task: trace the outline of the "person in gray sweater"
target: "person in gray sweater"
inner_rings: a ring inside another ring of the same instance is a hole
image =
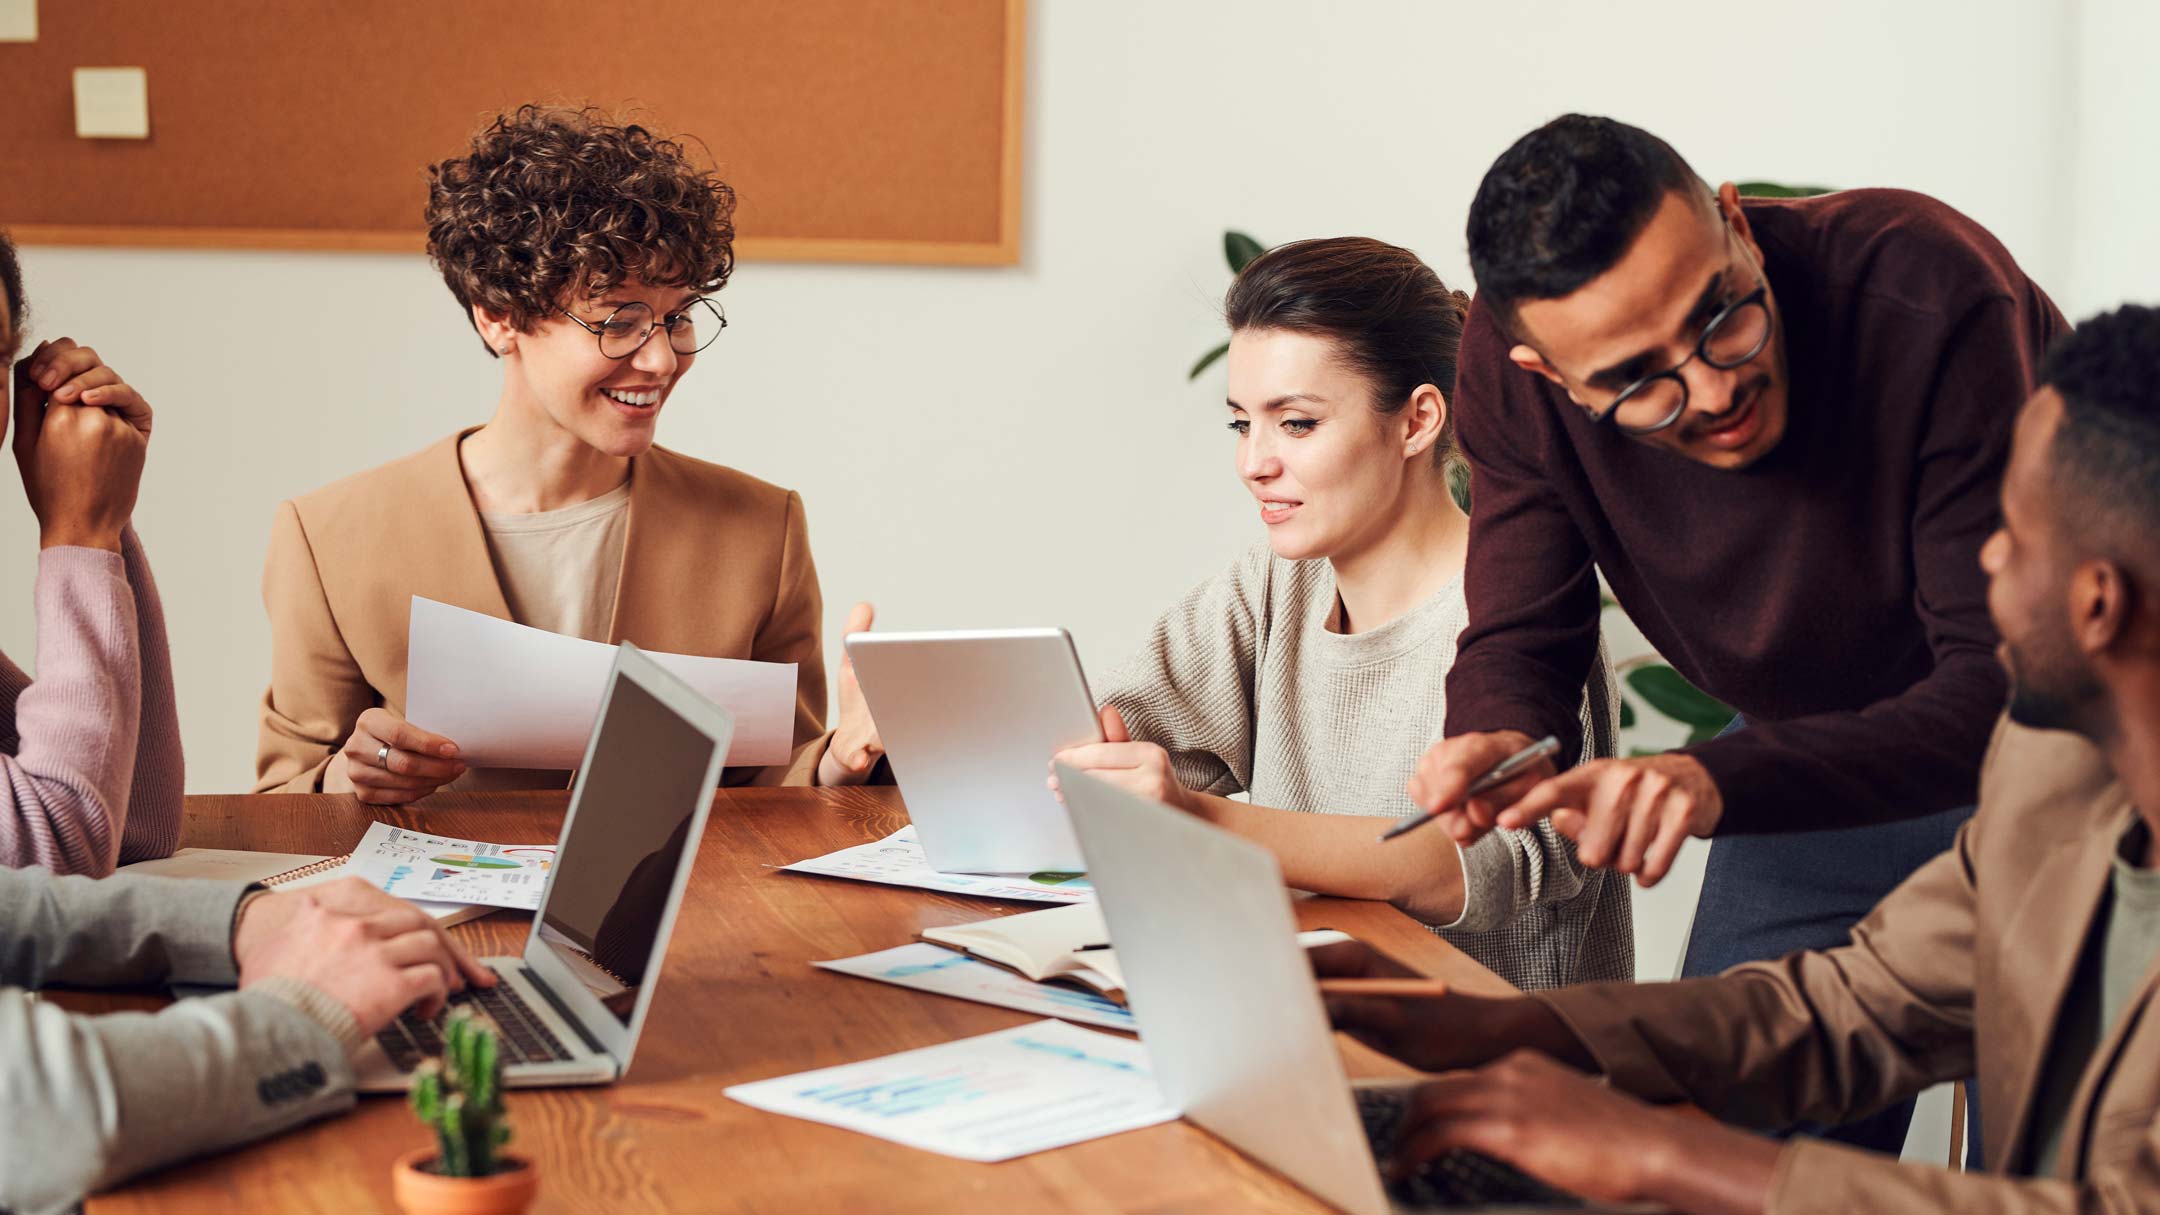
[[[1633,926],[1626,878],[1585,868],[1550,823],[1491,835],[1466,848],[1430,829],[1381,845],[1375,819],[1416,813],[1405,786],[1445,721],[1445,678],[1468,620],[1463,581],[1469,521],[1449,491],[1453,444],[1449,397],[1468,303],[1410,251],[1366,238],[1293,242],[1254,259],[1229,291],[1228,406],[1240,480],[1256,500],[1268,537],[1162,615],[1144,649],[1100,687],[1106,742],[1066,750],[1060,760],[1270,847],[1293,888],[1391,902],[1523,989],[1633,976]],[[1602,650],[1582,699],[1582,760],[1616,753],[1617,692]]]
[[[255,1140],[349,1108],[354,1102],[350,1054],[407,1007],[432,1016],[452,991],[496,981],[423,912],[354,878],[282,894],[241,883],[121,875],[100,880],[0,867],[0,1117],[0,1210],[28,1215],[67,1210],[89,1193],[160,1165]],[[238,986],[238,991],[180,1001],[156,1013],[71,1014],[35,996],[39,986],[142,986],[171,982]]]

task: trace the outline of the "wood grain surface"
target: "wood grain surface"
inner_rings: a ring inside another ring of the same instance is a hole
[[[1033,1215],[1327,1211],[1318,1201],[1194,1127],[1180,1121],[994,1165],[963,1162],[733,1103],[721,1094],[730,1084],[870,1058],[1026,1023],[1030,1015],[813,969],[808,963],[906,944],[919,930],[1038,907],[778,872],[776,866],[880,837],[908,821],[896,790],[743,789],[719,792],[631,1072],[616,1086],[511,1093],[515,1148],[539,1160],[543,1178],[534,1212],[1027,1212]],[[400,1099],[367,1096],[353,1112],[266,1143],[166,1170],[88,1202],[88,1212],[391,1212],[390,1164],[426,1138]],[[492,842],[552,842],[568,797],[565,793],[437,794],[422,809],[370,810],[347,795],[189,797],[183,845],[310,853],[347,851],[372,819]],[[1505,993],[1509,985],[1406,917],[1381,904],[1314,898],[1298,906],[1303,926],[1340,928],[1464,989]],[[517,954],[531,917],[500,912],[451,930],[479,954]],[[60,1002],[83,1010],[155,1005],[148,996],[69,993]],[[1385,1074],[1396,1067],[1344,1039],[1352,1074]]]

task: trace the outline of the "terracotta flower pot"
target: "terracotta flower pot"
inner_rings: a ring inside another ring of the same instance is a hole
[[[530,1205],[537,1191],[537,1168],[523,1156],[506,1153],[500,1158],[514,1168],[482,1178],[464,1178],[439,1175],[422,1167],[436,1159],[436,1152],[431,1148],[416,1150],[400,1158],[393,1169],[393,1191],[396,1202],[409,1215],[519,1215]]]

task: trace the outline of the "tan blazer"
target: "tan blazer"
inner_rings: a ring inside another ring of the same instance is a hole
[[[1989,1176],[2029,1168],[2038,1096],[2057,1017],[2111,876],[2111,860],[2135,809],[2096,749],[2077,736],[2004,725],[1999,726],[1982,775],[1980,807],[1953,847],[1887,896],[1841,948],[1739,967],[1715,978],[1637,986],[1596,985],[1540,995],[1577,1031],[1617,1086],[1655,1100],[1690,1100],[1727,1121],[1759,1127],[1850,1121],[1940,1083],[1978,1074],[1986,1173],[1957,1174],[1810,1138],[1789,1145],[1780,1164],[1769,1209],[1775,1212],[2123,1212],[2160,1210],[2160,970],[2152,966],[2084,1070],[2052,1180]]]
[[[410,599],[415,595],[512,620],[459,459],[458,444],[468,429],[410,456],[279,505],[262,586],[273,643],[271,682],[261,706],[255,792],[316,792],[363,709],[379,705],[404,713]],[[799,664],[794,756],[789,765],[727,771],[727,783],[810,783],[824,750],[826,687],[821,645],[821,599],[799,496],[736,471],[655,447],[632,462],[630,517],[609,638],[658,651]],[[497,769],[468,772],[459,789],[562,787],[566,774]],[[344,788],[342,766],[330,775],[333,789]]]

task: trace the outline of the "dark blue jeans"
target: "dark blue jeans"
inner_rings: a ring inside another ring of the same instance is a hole
[[[1951,847],[1958,827],[1974,812],[1969,806],[1897,822],[1838,830],[1718,837],[1712,845],[1682,969],[1683,978],[1711,975],[1744,962],[1775,959],[1800,950],[1833,948],[1848,943],[1850,929],[1920,866]],[[1816,1135],[1895,1155],[1902,1150],[1914,1106],[1910,1100],[1857,1122],[1831,1128],[1800,1126],[1786,1132]],[[1968,1119],[1968,1141],[1978,1143],[1977,1107]],[[1737,718],[1726,734],[1744,727]]]

